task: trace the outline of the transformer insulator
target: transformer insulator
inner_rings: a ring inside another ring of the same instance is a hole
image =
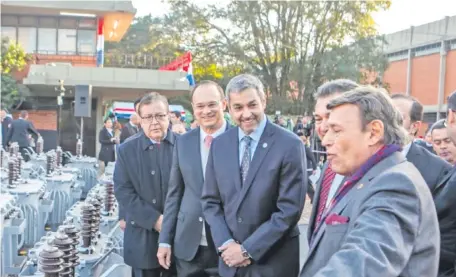
[[[11,187],[14,184],[15,180],[15,170],[16,164],[15,160],[10,160],[8,163],[8,183]]]
[[[39,155],[43,153],[44,147],[44,142],[42,137],[41,136],[37,139],[36,146],[36,153]]]
[[[69,238],[69,236],[65,234],[64,228],[60,228],[55,236],[54,241],[55,246],[61,251],[64,253],[63,258],[64,262],[63,266],[64,268],[62,272],[60,272],[60,277],[69,277],[73,276],[74,269],[72,264],[71,259],[74,255],[73,246],[73,239]]]
[[[47,175],[50,175],[52,173],[53,169],[53,165],[52,156],[48,154],[46,157],[46,171]]]
[[[82,226],[81,235],[83,239],[83,248],[89,248],[91,245],[93,234],[93,218],[94,214],[93,213],[95,208],[91,204],[87,203],[86,203],[81,207],[82,211]]]
[[[72,264],[73,268],[73,272],[74,272],[74,268],[78,265],[79,265],[79,259],[78,252],[75,247],[79,244],[79,233],[75,226],[71,224],[68,224],[63,226],[65,233],[69,238],[73,240],[72,246],[72,250],[73,256],[69,259]]]
[[[78,139],[76,146],[76,155],[78,158],[82,157],[82,151],[83,153],[82,148],[83,146],[82,141],[81,139]]]
[[[22,171],[22,166],[23,160],[22,156],[18,155],[20,156],[17,156],[16,161],[17,179],[20,179]]]
[[[38,266],[39,271],[45,274],[45,277],[59,277],[60,273],[64,269],[63,265],[64,261],[62,258],[65,254],[56,247],[52,246],[49,242],[42,250],[39,254],[39,268]]]
[[[111,179],[110,181],[106,181],[105,185],[105,189],[104,206],[104,214],[106,214],[106,215],[110,213],[113,207],[115,201],[114,190],[114,185]]]
[[[58,147],[55,152],[56,156],[55,155],[56,162],[56,166],[57,168],[61,166],[62,164],[62,155],[63,153],[61,147]]]
[[[89,203],[93,205],[94,209],[93,214],[93,235],[95,235],[98,233],[99,229],[100,222],[101,218],[101,203],[95,198],[91,198],[89,202]]]
[[[1,148],[0,151],[0,168],[4,167],[3,166],[3,163],[5,155],[5,152],[3,148]]]

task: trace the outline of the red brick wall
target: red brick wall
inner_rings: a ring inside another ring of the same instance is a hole
[[[49,111],[45,110],[41,111],[37,110],[39,111],[28,111],[29,115],[29,120],[33,123],[35,128],[39,130],[45,130],[56,131],[57,129],[57,112],[55,111]],[[19,112],[15,112],[17,113],[13,113],[13,115],[14,119],[15,119],[19,117]]]

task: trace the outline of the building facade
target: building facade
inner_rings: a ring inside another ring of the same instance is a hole
[[[434,122],[439,119],[445,117],[447,96],[456,90],[456,16],[450,16],[441,20],[418,26],[414,26],[409,29],[386,35],[386,41],[385,52],[389,61],[389,66],[383,75],[383,83],[387,85],[391,93],[403,93],[416,97],[424,106],[425,114],[424,121],[429,124]]]

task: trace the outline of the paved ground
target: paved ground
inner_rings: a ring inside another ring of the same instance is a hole
[[[311,214],[312,206],[310,203],[310,200],[307,196],[303,212],[300,219],[299,224],[308,224],[309,219]]]

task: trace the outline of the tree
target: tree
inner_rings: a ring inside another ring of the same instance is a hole
[[[22,92],[18,87],[15,79],[11,75],[13,72],[22,70],[27,64],[30,59],[30,55],[28,55],[20,45],[15,43],[10,43],[9,38],[2,38],[1,53],[1,94],[2,106],[5,108],[9,108],[16,104],[18,100],[24,96]]]
[[[305,101],[308,109],[312,99],[312,92],[327,78],[328,68],[344,66],[342,64],[331,64],[331,57],[341,53],[351,56],[356,55],[342,46],[349,41],[365,40],[370,42],[355,45],[362,48],[362,54],[378,50],[377,39],[367,40],[376,34],[372,13],[390,7],[390,1],[232,1],[227,5],[209,5],[201,6],[184,1],[170,1],[172,16],[179,19],[180,29],[198,35],[199,40],[193,40],[193,48],[206,49],[220,60],[234,60],[243,64],[247,70],[262,77],[272,97],[288,98],[291,81],[298,81],[298,94],[295,101]],[[339,77],[353,75],[352,66],[349,71],[338,69]],[[356,59],[359,63],[353,66],[363,65],[361,59]],[[377,63],[372,68],[377,71]],[[381,60],[378,64],[385,64]],[[358,72],[362,68],[355,68]]]

